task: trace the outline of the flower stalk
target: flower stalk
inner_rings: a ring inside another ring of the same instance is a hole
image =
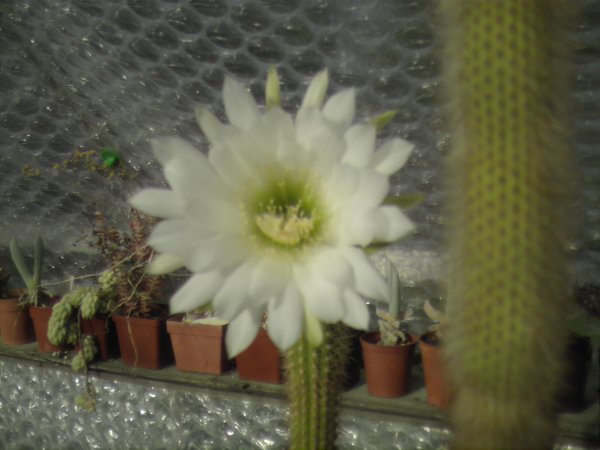
[[[320,346],[314,346],[304,337],[285,353],[286,378],[290,412],[290,449],[295,450],[335,449],[337,422],[337,412],[339,408],[339,400],[346,376],[347,363],[351,348],[350,333],[348,328],[342,324],[324,326],[324,338]]]

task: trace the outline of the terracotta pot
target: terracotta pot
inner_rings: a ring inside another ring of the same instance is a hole
[[[387,346],[377,344],[380,340],[380,332],[369,333],[361,337],[361,341],[365,370],[365,377],[369,394],[379,397],[388,398],[400,397],[406,394],[408,390],[408,385],[416,340],[411,337],[411,341],[405,345]]]
[[[4,299],[0,300],[0,334],[2,338],[2,342],[6,345],[20,345],[36,341],[31,318],[28,308],[19,305],[18,298],[12,299]]]
[[[116,326],[120,352],[122,361],[124,364],[136,367],[150,369],[157,369],[165,367],[173,363],[173,355],[171,346],[168,335],[166,331],[166,319],[143,318],[113,315],[112,319]]]
[[[29,310],[32,320],[39,351],[43,353],[50,353],[69,350],[71,347],[64,345],[56,346],[50,343],[47,336],[48,328],[48,322],[52,313],[52,306],[29,306]]]
[[[183,323],[183,316],[177,316],[167,320],[167,331],[170,336],[175,358],[177,370],[204,373],[220,374],[232,368],[232,361],[227,358],[224,339],[227,325],[208,325]]]
[[[441,352],[441,348],[439,344],[433,343],[431,334],[425,334],[419,340],[419,347],[421,352],[427,397],[428,403],[441,409],[448,409],[451,399],[451,390],[447,378],[445,366]]]
[[[119,349],[114,322],[110,321],[108,316],[98,316],[91,319],[81,319],[80,325],[81,325],[82,334],[92,336],[95,338],[96,345],[98,350],[95,359],[99,361],[106,361],[119,357]]]
[[[266,330],[260,329],[256,338],[250,346],[236,357],[236,364],[239,378],[243,380],[248,380],[274,384],[278,384],[283,382],[281,358],[277,348],[270,339]]]

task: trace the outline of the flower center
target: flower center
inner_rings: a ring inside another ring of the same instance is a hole
[[[247,210],[250,224],[256,237],[271,248],[286,250],[301,248],[313,242],[320,237],[323,227],[323,216],[320,212],[321,208],[309,183],[289,177],[282,179],[278,179],[265,183],[252,199]]]
[[[288,206],[284,211],[278,212],[276,208],[272,208],[270,211],[255,215],[255,221],[256,225],[264,235],[278,244],[286,246],[296,246],[306,239],[310,237],[314,227],[314,220],[310,217],[304,217],[299,204]]]

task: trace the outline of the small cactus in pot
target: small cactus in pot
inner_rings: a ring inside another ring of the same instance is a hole
[[[91,411],[95,411],[96,398],[95,391],[89,381],[88,374],[88,366],[95,358],[98,350],[94,336],[82,334],[81,319],[91,319],[98,314],[106,314],[111,311],[114,297],[115,279],[114,274],[110,271],[104,271],[99,278],[99,285],[79,287],[65,294],[60,301],[53,306],[52,314],[48,323],[48,331],[47,336],[50,343],[57,346],[62,345],[78,345],[79,349],[71,361],[71,366],[74,371],[84,373],[86,377],[86,388],[85,392],[77,396],[75,401],[78,406]]]
[[[42,305],[48,302],[49,298],[47,294],[41,287],[41,277],[43,258],[43,242],[41,237],[37,237],[34,246],[34,253],[33,274],[29,269],[26,264],[22,253],[15,239],[12,239],[9,244],[9,248],[12,259],[26,287],[26,291],[24,295],[21,299],[26,305],[37,306]]]
[[[376,310],[380,332],[380,339],[379,344],[386,346],[404,345],[411,342],[411,338],[409,334],[401,329],[404,312],[402,308],[402,293],[399,276],[395,268],[390,260],[386,258],[385,275],[389,291],[389,311],[378,309]]]
[[[389,290],[389,311],[378,310],[377,314],[380,332],[367,334],[361,338],[361,343],[365,368],[365,375],[368,392],[372,395],[385,398],[393,398],[403,396],[408,392],[408,388],[414,350],[416,342],[414,338],[401,329],[403,312],[401,306],[402,298],[399,277],[391,261],[386,260],[386,278]]]
[[[443,339],[444,334],[444,330],[447,324],[447,318],[445,312],[433,305],[432,301],[428,300],[424,302],[423,310],[428,318],[432,321],[432,325],[428,326],[428,339],[429,343],[434,344],[439,344]]]

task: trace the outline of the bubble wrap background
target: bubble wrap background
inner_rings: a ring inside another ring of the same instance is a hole
[[[427,0],[229,0],[105,0],[2,0],[0,8],[0,263],[8,258],[5,244],[16,235],[25,246],[38,232],[45,237],[49,250],[47,279],[64,279],[65,271],[76,274],[89,272],[89,249],[81,239],[90,228],[92,213],[99,207],[118,223],[123,223],[126,209],[120,201],[143,185],[159,185],[163,179],[149,151],[149,137],[177,134],[206,149],[206,142],[194,121],[193,108],[202,103],[222,117],[220,91],[225,72],[247,84],[258,98],[262,98],[266,70],[271,63],[279,68],[283,81],[283,103],[286,108],[296,108],[310,76],[325,66],[331,70],[331,92],[350,86],[358,88],[358,119],[392,108],[400,111],[384,134],[406,137],[417,145],[408,165],[393,178],[393,192],[423,192],[427,199],[409,214],[419,226],[416,234],[391,252],[404,280],[413,283],[440,276],[439,248],[442,238],[440,165],[448,145],[438,95],[440,66],[434,2]],[[581,282],[592,278],[600,257],[599,154],[595,149],[600,142],[600,1],[576,0],[582,11],[571,27],[573,82],[574,155],[580,168],[577,234],[573,244],[575,278]],[[75,149],[96,150],[113,146],[140,175],[135,181],[110,180],[84,170],[58,171],[51,168],[69,157]],[[23,174],[23,166],[29,166],[40,174]]]
[[[1,0],[0,5],[0,264],[12,269],[6,245],[15,236],[26,247],[37,233],[43,235],[48,248],[45,281],[64,280],[67,274],[80,275],[89,273],[101,264],[85,243],[96,208],[123,226],[127,216],[123,200],[142,186],[162,184],[162,176],[149,151],[148,138],[176,134],[205,149],[207,144],[194,121],[193,108],[202,103],[223,119],[220,91],[226,72],[248,85],[257,98],[262,98],[267,67],[276,64],[282,77],[283,107],[296,109],[310,77],[324,66],[331,70],[331,92],[351,86],[358,90],[357,117],[362,119],[391,108],[400,111],[381,137],[401,136],[417,144],[407,166],[392,179],[392,193],[423,192],[426,201],[408,213],[418,226],[418,232],[389,252],[412,295],[426,298],[435,289],[433,281],[441,276],[442,204],[441,164],[447,149],[448,137],[441,114],[444,106],[438,96],[440,71],[438,27],[433,0],[100,0]],[[109,405],[95,416],[83,416],[73,411],[70,384],[81,386],[81,380],[61,376],[59,371],[22,366],[27,376],[20,382],[13,362],[1,361],[2,379],[0,429],[7,432],[0,442],[18,448],[41,448],[41,440],[56,448],[100,447],[132,439],[147,439],[148,446],[167,438],[169,445],[181,438],[181,449],[190,443],[214,442],[217,448],[228,439],[263,439],[267,448],[281,446],[284,439],[280,415],[281,404],[212,393],[174,393],[166,389],[102,379],[101,390]],[[573,154],[578,171],[572,270],[575,283],[593,282],[600,266],[600,56],[600,0],[573,0],[582,10],[568,31],[572,52],[573,84],[568,96],[572,102]],[[116,148],[136,176],[134,180],[111,179],[83,170],[58,171],[52,168],[70,157],[75,149],[98,150],[104,147]],[[372,448],[404,434],[397,423],[351,419],[345,416],[344,442],[357,448]],[[406,448],[435,448],[446,440],[444,433],[432,428],[426,438],[419,430]],[[254,427],[248,418],[257,415],[278,425]],[[232,425],[225,420],[232,410],[236,415]],[[164,413],[163,428],[153,427]]]
[[[91,378],[98,394],[97,412],[82,411],[74,406],[73,397],[84,389],[83,377],[65,369],[45,366],[42,371],[35,363],[8,358],[0,360],[0,448],[26,450],[58,449],[65,450],[92,449],[151,449],[155,450],[194,449],[285,449],[287,442],[287,424],[285,416],[285,403],[281,400],[224,393],[184,387],[176,387],[156,382],[149,383],[136,379]],[[381,450],[434,450],[447,448],[450,436],[448,429],[437,426],[389,416],[344,411],[340,416],[340,436],[338,442],[340,449]],[[555,450],[579,450],[585,447],[563,443],[555,445]]]

